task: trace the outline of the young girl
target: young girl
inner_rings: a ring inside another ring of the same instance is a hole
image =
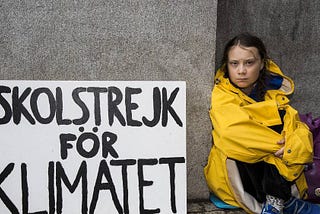
[[[221,67],[215,75],[215,85],[212,92],[210,115],[213,126],[212,132],[214,141],[204,172],[210,190],[222,200],[228,204],[240,207],[249,213],[284,213],[288,214],[303,213],[320,213],[320,207],[302,200],[306,197],[307,184],[303,173],[305,164],[311,162],[313,157],[312,143],[312,136],[307,126],[299,120],[298,112],[289,105],[288,95],[292,94],[294,89],[294,83],[289,77],[285,76],[274,62],[268,58],[264,44],[260,39],[252,35],[245,33],[237,36],[228,42],[225,48]]]

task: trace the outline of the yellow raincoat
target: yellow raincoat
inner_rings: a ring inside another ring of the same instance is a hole
[[[295,181],[295,185],[292,186],[292,194],[299,198],[305,197],[307,186],[303,171],[304,169],[304,164],[311,162],[313,157],[312,139],[312,135],[307,126],[300,121],[297,111],[290,106],[287,96],[293,93],[294,87],[293,81],[288,77],[284,75],[276,64],[270,60],[267,64],[267,69],[272,72],[272,75],[279,75],[283,77],[282,86],[276,90],[268,90],[265,96],[265,101],[257,102],[243,93],[240,89],[234,87],[224,75],[223,68],[217,71],[215,78],[215,85],[212,92],[210,115],[213,127],[212,135],[213,133],[214,144],[211,149],[207,164],[204,171],[208,186],[211,191],[222,200],[231,205],[240,207],[250,213],[261,213],[261,206],[251,195],[244,191],[236,164],[233,159],[249,163],[254,163],[262,161],[275,165],[283,177],[289,181]],[[281,135],[267,126],[270,126],[282,124],[278,109],[282,109],[286,111],[284,118],[283,130]],[[276,143],[285,137],[285,150],[282,158],[277,157],[273,154],[283,146]]]

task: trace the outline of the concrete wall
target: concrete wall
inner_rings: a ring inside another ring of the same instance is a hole
[[[306,1],[302,0],[257,0],[229,0],[225,1],[221,0],[218,4],[217,35],[217,39],[216,58],[218,66],[222,56],[223,47],[227,40],[239,33],[244,31],[251,32],[262,38],[269,50],[269,54],[274,61],[281,67],[284,73],[294,78],[296,90],[291,103],[302,113],[313,112],[314,116],[320,116],[320,110],[319,106],[320,94],[319,80],[320,74],[320,65],[319,61],[320,57],[320,3],[316,0],[310,0]]]
[[[203,169],[211,143],[211,127],[208,115],[209,102],[214,69],[215,55],[216,20],[217,0],[169,0],[165,1],[153,0],[80,0],[70,1],[7,0],[0,3],[0,79],[63,80],[182,80],[187,82],[187,123],[188,199],[207,198],[208,192],[203,176]]]

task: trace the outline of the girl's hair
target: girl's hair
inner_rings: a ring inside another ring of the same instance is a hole
[[[260,100],[264,100],[264,96],[266,92],[265,81],[268,77],[270,74],[266,67],[267,67],[268,60],[269,58],[264,44],[261,39],[249,33],[243,33],[236,36],[229,41],[225,46],[222,61],[221,63],[224,68],[225,76],[225,77],[229,78],[228,65],[227,67],[228,59],[228,55],[231,48],[238,45],[245,47],[253,47],[257,48],[259,54],[261,59],[264,63],[264,66],[260,72],[257,82],[258,84],[257,93],[259,101]]]

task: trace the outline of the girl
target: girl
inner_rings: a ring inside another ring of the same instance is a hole
[[[245,33],[237,36],[228,42],[225,48],[221,67],[215,74],[215,85],[212,92],[210,115],[213,126],[213,136],[214,142],[208,159],[208,163],[204,170],[208,186],[213,193],[228,204],[241,207],[248,213],[285,213],[289,214],[300,213],[320,213],[320,207],[302,200],[306,195],[307,186],[303,171],[305,164],[311,162],[313,157],[312,144],[312,136],[307,126],[299,120],[298,112],[289,105],[289,100],[287,96],[293,93],[294,83],[289,77],[285,76],[274,62],[268,58],[264,44],[260,39],[252,35]]]

